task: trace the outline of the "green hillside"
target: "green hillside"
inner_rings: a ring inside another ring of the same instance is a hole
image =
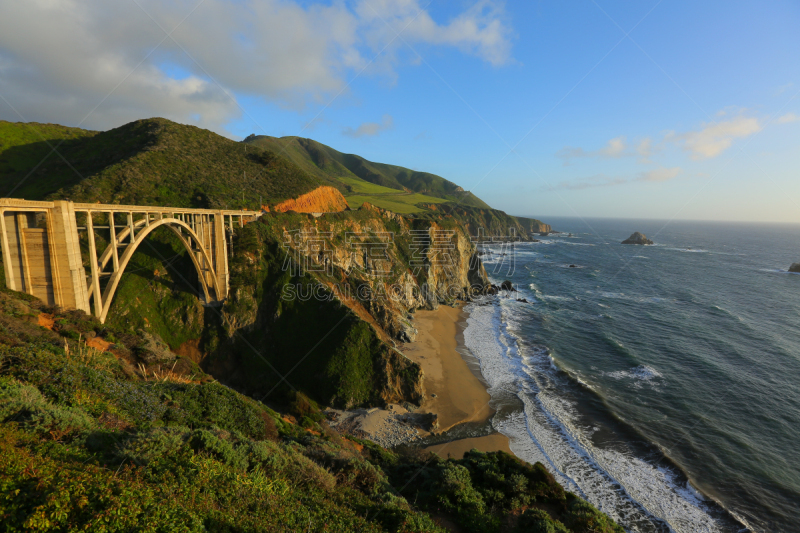
[[[268,150],[235,142],[204,129],[175,123],[165,119],[154,118],[133,122],[105,132],[95,132],[48,124],[0,122],[0,195],[30,199],[67,198],[76,201],[189,207],[236,208],[258,209],[261,203],[273,202],[296,197],[328,182],[308,174],[287,159]]]
[[[425,210],[417,206],[420,202],[434,203],[447,201],[476,207],[489,208],[482,200],[454,183],[434,174],[419,172],[398,166],[372,162],[357,155],[341,153],[330,147],[307,138],[259,136],[251,135],[243,141],[247,144],[270,149],[287,157],[299,167],[322,180],[337,180],[347,187],[346,195],[353,208],[366,201],[383,208],[402,213],[417,212]]]
[[[143,338],[116,331],[79,312],[48,308],[31,296],[0,288],[0,521],[4,531],[303,532],[443,533],[447,530],[480,533],[545,531],[567,533],[620,533],[624,530],[589,504],[561,488],[541,464],[529,465],[503,452],[468,452],[463,459],[444,459],[409,450],[399,453],[331,430],[317,405],[302,394],[295,395],[282,413],[218,383],[184,357],[154,363]],[[115,341],[110,353],[94,350],[83,341],[100,337]],[[49,327],[36,325],[43,316],[49,317]]]

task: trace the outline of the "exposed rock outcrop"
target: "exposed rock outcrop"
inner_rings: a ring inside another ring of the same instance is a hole
[[[348,206],[346,200],[339,190],[329,186],[322,186],[308,193],[302,195],[295,199],[290,199],[282,202],[272,207],[272,210],[267,206],[262,206],[265,211],[283,212],[294,211],[301,213],[320,213],[344,211]]]
[[[163,363],[175,361],[176,355],[170,349],[168,345],[156,334],[148,332],[142,329],[139,332],[144,342],[137,348],[137,355],[143,360],[149,363]]]
[[[790,266],[788,271],[794,273],[800,273],[800,262],[796,263],[794,263]]]
[[[645,235],[639,232],[634,232],[630,237],[622,242],[622,244],[645,245],[650,245],[654,244],[652,240],[648,239]]]

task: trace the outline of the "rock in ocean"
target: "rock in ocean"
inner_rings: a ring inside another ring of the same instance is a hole
[[[639,232],[634,232],[630,237],[622,242],[622,244],[650,245],[654,244],[652,240],[650,240],[643,234]]]

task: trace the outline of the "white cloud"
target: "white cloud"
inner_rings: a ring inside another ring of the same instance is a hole
[[[624,154],[627,147],[624,135],[610,140],[609,140],[606,146],[598,152],[599,155],[610,158],[615,158],[620,157]]]
[[[606,158],[617,158],[629,155],[627,151],[628,147],[625,136],[619,136],[608,141],[604,147],[595,151],[586,151],[580,147],[566,147],[559,151],[556,155],[564,160],[564,165],[569,165],[571,159],[578,158],[589,158],[593,157]]]
[[[692,159],[703,159],[717,157],[732,145],[734,139],[747,137],[762,130],[759,119],[750,117],[739,116],[732,119],[720,122],[703,124],[700,130],[689,132],[679,135],[671,133],[666,135],[665,140],[673,140],[682,143],[685,150],[690,151]]]
[[[650,171],[639,173],[636,179],[637,181],[660,182],[671,180],[683,172],[683,170],[679,167],[668,168],[660,167]]]
[[[775,123],[781,124],[785,124],[800,121],[800,117],[794,113],[789,113],[782,116],[777,119]]]
[[[454,46],[467,53],[473,54],[496,66],[503,65],[510,61],[511,41],[510,43],[511,30],[503,20],[504,16],[502,3],[495,0],[480,0],[471,7],[444,25],[437,24],[417,0],[360,0],[354,9],[361,22],[368,26],[367,40],[376,52],[391,43],[402,46],[404,42],[413,45],[417,43]],[[395,38],[399,34],[401,38]]]
[[[0,119],[33,120],[105,129],[139,118],[158,115],[224,132],[224,125],[242,114],[236,99],[245,96],[263,98],[283,106],[300,107],[311,101],[320,101],[344,89],[348,72],[358,72],[396,35],[385,24],[400,32],[407,43],[454,47],[497,66],[510,61],[510,29],[504,22],[499,4],[483,0],[441,25],[415,0],[370,0],[379,16],[363,0],[350,9],[344,2],[312,3],[295,0],[203,0],[111,2],[100,0],[0,0],[0,92],[16,112],[0,100]],[[390,49],[376,59],[377,71],[392,74],[395,60]],[[404,45],[397,38],[391,47]]]
[[[634,180],[623,177],[608,176],[604,174],[597,174],[587,177],[564,181],[552,186],[546,188],[545,190],[582,190],[590,188],[616,186],[636,182],[664,182],[672,179],[683,173],[683,169],[676,167],[670,168],[660,167],[653,170],[639,173]]]
[[[652,139],[646,136],[639,144],[636,149],[639,156],[639,162],[645,164],[653,163],[650,159],[654,152],[655,151],[652,143]]]
[[[391,129],[393,126],[393,117],[390,115],[383,115],[381,123],[376,123],[370,122],[362,123],[357,129],[347,128],[341,132],[346,136],[354,138],[367,137],[373,137],[378,135],[384,131]]]
[[[547,188],[547,190],[558,190],[562,189],[571,190],[581,190],[589,188],[620,185],[628,182],[627,178],[609,176],[602,174],[596,174],[596,175],[569,181],[563,181],[553,186]]]

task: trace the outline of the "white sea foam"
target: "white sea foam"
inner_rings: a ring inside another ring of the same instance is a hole
[[[641,365],[625,370],[620,370],[612,372],[603,372],[602,375],[618,380],[631,380],[633,388],[641,388],[643,384],[651,385],[656,391],[664,384],[663,377],[658,371],[647,365]]]
[[[709,251],[704,249],[682,248],[675,248],[667,247],[664,249],[668,250],[689,253],[709,253]]]
[[[670,298],[656,297],[638,296],[628,295],[624,293],[604,291],[599,293],[594,291],[586,291],[587,294],[598,296],[602,298],[622,300],[644,303],[674,302],[675,300]]]
[[[521,399],[524,410],[495,417],[492,422],[496,429],[509,437],[512,451],[527,462],[542,462],[564,487],[580,495],[621,523],[629,531],[715,532],[719,530],[707,512],[701,496],[680,486],[669,470],[650,464],[639,458],[617,451],[595,447],[590,439],[594,429],[581,425],[574,404],[560,394],[555,380],[557,367],[545,347],[520,349],[514,334],[516,318],[509,308],[496,300],[489,305],[471,304],[466,308],[470,313],[464,336],[466,344],[478,359],[491,396],[498,399],[511,394]],[[663,378],[655,369],[644,366],[628,370],[626,375],[641,380],[654,380]]]

